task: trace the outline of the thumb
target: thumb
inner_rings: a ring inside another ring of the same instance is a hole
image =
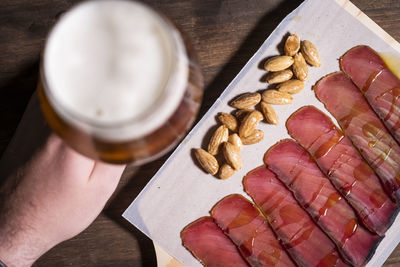
[[[108,199],[115,190],[117,186],[123,172],[126,166],[127,165],[122,165],[110,164],[96,161],[93,167],[93,169],[89,177],[89,182],[93,188],[97,193],[101,194]]]

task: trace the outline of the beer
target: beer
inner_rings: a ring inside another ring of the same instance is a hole
[[[192,48],[177,28],[169,20],[143,4],[136,2],[121,0],[114,1],[104,0],[84,2],[79,4],[63,15],[50,32],[45,47],[41,64],[41,77],[38,87],[42,110],[51,128],[76,150],[89,157],[113,163],[124,163],[131,162],[142,164],[165,153],[180,141],[192,124],[201,103],[203,79]]]

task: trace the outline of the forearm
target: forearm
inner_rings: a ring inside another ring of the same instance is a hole
[[[5,242],[1,236],[0,240],[1,244],[0,245],[0,260],[9,267],[18,266],[18,267],[31,266],[37,257],[33,256],[31,249],[27,247],[22,243],[18,242],[14,242],[10,243]],[[10,238],[5,238],[5,240],[10,240]]]
[[[36,259],[41,255],[40,251],[39,246],[35,245],[35,237],[28,233],[23,231],[19,231],[19,226],[16,226],[14,229],[8,225],[6,227],[2,226],[0,233],[0,260],[9,267],[16,266],[31,266]]]
[[[24,206],[19,204],[18,189],[8,196],[8,200],[2,203],[3,204],[0,210],[0,260],[9,267],[16,266],[29,266],[47,250],[43,236],[40,236],[33,227],[29,225],[29,221],[31,221],[30,216]]]

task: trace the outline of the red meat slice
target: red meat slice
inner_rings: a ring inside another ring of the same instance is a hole
[[[367,262],[374,252],[377,244],[380,240],[380,237],[371,233],[360,224],[353,210],[337,191],[302,147],[293,140],[287,139],[279,142],[269,149],[265,155],[264,161],[267,165],[288,188],[292,192],[299,203],[310,215],[313,219],[335,243],[338,247],[340,252],[345,259],[355,266],[362,266]]]
[[[211,217],[203,217],[188,225],[181,231],[181,238],[184,246],[205,266],[220,267],[232,266],[239,267],[246,267],[248,266],[246,262],[242,257],[235,245],[231,241],[216,224]]]
[[[351,143],[334,124],[330,118],[321,111],[313,106],[307,106],[301,108],[291,115],[286,124],[289,134],[302,146],[307,150],[320,168],[331,181],[335,187],[346,199],[354,209],[366,227],[382,236],[386,231],[393,221],[397,212],[397,208],[384,191],[377,176],[367,163],[362,159],[357,150],[353,147]]]
[[[251,266],[295,266],[274,235],[264,217],[256,207],[244,197],[238,194],[234,194],[225,197],[215,205],[211,211],[211,214],[217,224],[230,238],[236,245],[243,256]]]
[[[364,158],[379,176],[387,192],[390,192],[391,197],[400,202],[400,148],[371,108],[361,93],[353,83],[342,72],[337,72],[329,75],[320,80],[314,87],[316,95],[326,108],[337,120],[345,134],[359,151]]]
[[[312,220],[306,212],[301,208],[293,197],[290,191],[276,178],[275,174],[268,170],[265,166],[261,166],[248,173],[243,181],[245,190],[252,198],[265,215],[271,226],[289,254],[299,266],[317,266],[321,267],[336,266],[347,266],[342,260],[339,255],[335,245],[333,243]]]
[[[398,142],[400,143],[400,80],[390,70],[379,55],[371,48],[367,46],[357,46],[348,51],[341,59],[340,62],[341,69],[347,74],[364,94],[364,96]]]

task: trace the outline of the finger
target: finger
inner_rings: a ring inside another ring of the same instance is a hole
[[[99,190],[103,193],[109,196],[113,193],[117,185],[126,166],[127,165],[122,165],[110,164],[96,161],[93,168],[92,172],[89,178],[89,183],[91,183],[93,187],[97,188]]]

